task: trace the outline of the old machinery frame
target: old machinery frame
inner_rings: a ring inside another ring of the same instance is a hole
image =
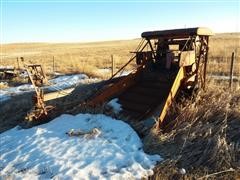
[[[120,78],[114,83],[112,83],[87,100],[87,105],[95,106],[108,101],[113,98],[118,98],[123,107],[123,114],[135,120],[139,121],[147,117],[158,109],[158,118],[156,126],[159,129],[164,120],[167,113],[170,109],[172,102],[176,100],[177,95],[181,92],[191,93],[196,89],[203,88],[204,90],[206,83],[206,73],[209,45],[208,47],[209,37],[214,34],[207,28],[196,27],[198,28],[179,29],[159,31],[142,32],[142,40],[134,53],[135,55],[121,68],[116,72],[110,80],[116,77],[127,66],[135,59],[137,67],[128,75]]]

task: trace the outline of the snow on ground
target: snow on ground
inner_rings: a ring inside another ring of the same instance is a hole
[[[0,103],[4,101],[6,101],[10,99],[10,97],[8,96],[1,96],[0,94]]]
[[[63,89],[71,87],[80,83],[85,83],[88,78],[89,80],[89,77],[87,75],[83,74],[75,74],[77,75],[61,76],[60,76],[54,79],[50,80],[49,81],[50,84],[49,89],[61,88]]]
[[[121,104],[118,103],[118,98],[115,98],[113,99],[106,104],[111,107],[113,109],[114,113],[119,113],[122,109]]]
[[[14,69],[14,66],[4,66],[0,65],[0,69]]]
[[[87,75],[83,74],[76,74],[74,75],[63,75],[53,79],[49,80],[49,85],[44,87],[44,89],[55,91],[64,89],[69,88],[82,83],[83,84],[91,82],[95,82],[99,80],[96,78],[89,78]],[[20,94],[27,92],[30,92],[34,90],[33,86],[30,84],[25,84],[16,87],[12,87],[3,89],[0,89],[0,103],[7,100],[11,98],[11,96],[17,95]],[[107,68],[102,68],[104,69],[99,69],[99,72],[104,73],[110,73],[111,71],[111,69]],[[130,71],[124,71],[121,73],[121,77],[130,73]],[[25,71],[21,76],[24,77],[28,76],[27,75]]]
[[[28,129],[21,129],[17,127],[0,134],[0,177],[4,178],[23,179],[47,179],[51,178],[58,179],[132,179],[138,179],[153,174],[152,170],[157,161],[161,160],[160,155],[146,155],[142,149],[142,144],[140,139],[134,130],[127,124],[122,121],[116,120],[104,115],[79,114],[75,116],[69,115],[63,115],[46,124],[41,125]],[[90,131],[95,128],[99,130],[98,136],[89,137],[85,136],[70,136],[65,133],[72,129],[84,131]]]
[[[0,89],[0,102],[2,102],[7,99],[10,99],[11,96],[24,93],[25,92],[33,91],[33,86],[30,84],[23,84],[25,85],[21,85],[16,87],[11,87],[3,89]]]
[[[125,76],[131,73],[133,71],[125,70],[120,73],[121,76]]]
[[[53,90],[59,90],[72,87],[79,84],[84,84],[90,82],[94,82],[98,80],[93,78],[90,78],[84,74],[77,74],[73,75],[70,75],[60,76],[54,79],[50,80],[49,81],[49,86],[44,87],[44,89]],[[2,102],[8,99],[12,96],[24,93],[25,92],[29,92],[34,90],[33,86],[30,84],[26,84],[15,87],[13,87],[2,89],[0,89],[0,102]]]

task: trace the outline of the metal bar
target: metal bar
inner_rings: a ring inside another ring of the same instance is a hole
[[[31,82],[34,87],[35,91],[38,97],[40,94],[36,85],[32,77],[32,75],[29,69],[27,68],[26,70],[28,74],[28,76]]]
[[[149,39],[147,40],[153,53],[153,54],[155,61],[157,60],[156,57],[155,52],[154,54],[154,49],[153,48],[150,40]]]
[[[114,73],[114,62],[113,55],[111,55],[111,57],[112,69],[111,67],[112,72],[111,79],[113,77]]]
[[[156,128],[159,130],[162,122],[163,122],[168,110],[172,103],[182,83],[182,79],[183,80],[185,76],[185,72],[183,67],[181,67],[178,72],[178,74],[177,74],[170,91],[168,95],[167,99],[164,104],[163,108],[159,117]]]
[[[180,51],[182,52],[186,46],[190,39],[190,37],[188,37],[188,38],[182,49]]]
[[[122,77],[119,81],[115,83],[111,86],[109,86],[103,91],[96,96],[87,101],[87,104],[90,106],[95,106],[104,102],[115,96],[117,95],[115,94],[121,94],[119,93],[123,92],[130,87],[136,83],[136,80],[140,72],[140,71],[135,72],[137,73],[127,75],[126,77]]]
[[[115,73],[114,74],[109,80],[110,80],[114,77],[120,72],[129,64],[131,63],[134,58],[135,60],[136,55],[134,56],[123,66],[121,67],[123,68],[121,68]],[[142,47],[144,48],[141,48],[140,52],[145,48],[148,43],[147,41],[146,44]]]
[[[206,51],[204,63],[204,75],[203,84],[203,88],[205,91],[206,81],[207,67],[208,57],[209,45],[208,47],[209,37],[206,37],[206,43],[207,41],[206,47]]]
[[[198,55],[197,57],[196,55],[196,76],[195,81],[197,85],[199,82],[199,68],[201,59],[202,51],[203,41],[203,37],[201,36],[199,36],[200,40],[201,43],[199,48],[199,52],[196,52],[196,48],[195,51],[195,53],[200,53]],[[196,38],[195,40],[195,46],[196,44]],[[197,48],[197,46],[194,47]]]

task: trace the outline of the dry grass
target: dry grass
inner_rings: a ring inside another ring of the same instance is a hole
[[[127,62],[132,55],[129,51],[134,50],[138,44],[139,40],[129,40],[127,41],[114,41],[94,43],[90,43],[48,44],[43,44],[39,43],[35,44],[15,44],[3,45],[3,62],[2,60],[3,65],[12,64],[17,66],[16,58],[22,56],[25,58],[26,63],[39,63],[43,65],[47,73],[51,73],[53,70],[53,55],[55,60],[55,71],[69,74],[70,73],[85,73],[91,76],[101,77],[102,73],[98,69],[111,67],[111,55],[113,55],[115,63],[116,68],[120,68],[124,64]],[[106,75],[110,78],[110,73]]]
[[[9,87],[7,83],[4,82],[0,82],[0,89],[4,89]]]
[[[214,36],[210,37],[209,46],[210,46],[209,53],[208,69],[208,73],[212,74],[227,75],[229,74],[231,57],[233,51],[235,54],[236,59],[235,62],[234,71],[235,75],[236,75],[240,76],[240,33],[225,33],[221,34],[217,34]]]
[[[194,100],[186,100],[172,108],[170,114],[168,115],[169,123],[165,124],[163,133],[159,134],[153,131],[144,139],[145,151],[152,153],[160,153],[166,160],[165,167],[170,166],[173,168],[157,168],[156,171],[155,177],[160,177],[164,174],[168,176],[178,173],[176,172],[181,168],[185,168],[187,172],[186,177],[193,177],[197,178],[221,171],[225,172],[213,176],[213,178],[219,177],[223,177],[226,179],[239,177],[240,171],[240,137],[240,91],[231,92],[221,89],[216,90],[215,88],[209,87],[208,91],[202,91]],[[162,167],[163,163],[159,166]]]
[[[23,56],[27,63],[39,63],[43,65],[45,70],[49,74],[53,72],[53,55],[55,60],[55,71],[69,74],[82,72],[91,76],[100,77],[106,79],[110,77],[111,73],[105,74],[98,70],[100,68],[111,68],[111,55],[113,55],[116,66],[116,68],[119,68],[129,60],[132,55],[129,51],[134,51],[141,39],[136,39],[133,40],[101,42],[91,43],[67,43],[63,44],[37,43],[11,44],[3,45],[3,53],[2,55],[3,59],[0,63],[4,65],[15,65],[17,68],[17,63],[16,58]],[[238,51],[237,54],[238,59],[235,63],[235,73],[240,75],[240,59],[239,61],[240,53],[240,33],[234,33],[232,34],[218,34],[210,38],[210,44],[209,61],[208,72],[212,74],[228,74],[229,69],[231,54],[234,51]],[[127,68],[131,69],[134,62]]]

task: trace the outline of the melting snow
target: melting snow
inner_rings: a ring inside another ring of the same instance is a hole
[[[121,104],[118,103],[118,98],[115,98],[113,99],[106,104],[111,107],[115,113],[119,113],[122,109]]]
[[[51,80],[49,80],[50,85],[45,87],[44,88],[44,89],[55,90],[55,91],[58,90],[72,87],[75,85],[82,83],[93,82],[97,80],[98,79],[92,79],[87,76],[88,75],[82,74],[78,74],[74,75],[71,75],[61,76]],[[10,98],[11,96],[24,93],[25,92],[29,92],[34,90],[33,86],[30,84],[26,84],[15,87],[12,87],[4,89],[0,89],[0,102],[2,102]]]
[[[14,69],[14,66],[4,66],[0,65],[0,69]]]
[[[0,177],[5,178],[21,179],[25,178],[44,179],[54,178],[61,179],[70,179],[74,178],[81,179],[137,179],[153,174],[152,170],[157,161],[161,160],[160,155],[146,155],[142,149],[142,144],[140,139],[134,130],[127,124],[123,122],[104,115],[79,114],[75,116],[69,115],[63,115],[48,123],[28,129],[21,129],[17,127],[5,132],[0,135],[1,140],[0,145]],[[89,132],[95,128],[101,132],[97,135],[89,138],[85,136],[70,136],[65,133],[72,129],[78,129],[82,131]]]

